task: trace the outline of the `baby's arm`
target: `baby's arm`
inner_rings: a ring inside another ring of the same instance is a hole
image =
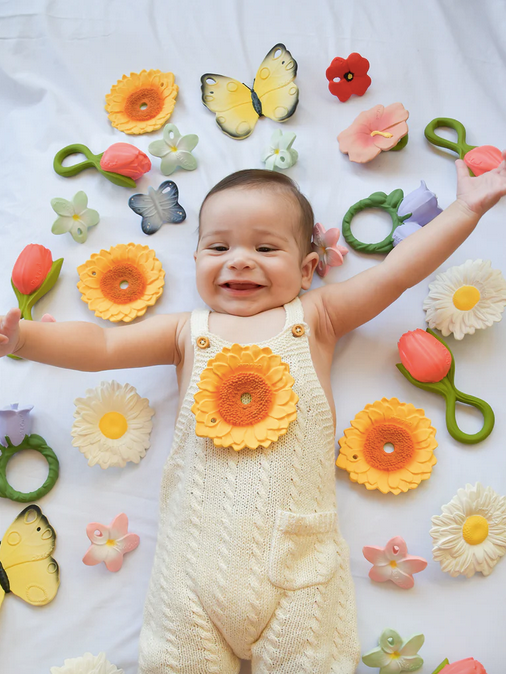
[[[457,159],[457,199],[435,219],[397,245],[380,264],[342,283],[329,285],[314,291],[313,299],[319,310],[320,324],[324,326],[330,341],[334,341],[347,332],[372,319],[398,298],[406,289],[419,283],[441,265],[473,231],[481,216],[506,194],[506,151],[502,154],[505,158],[498,168],[472,179],[464,162]]]
[[[90,322],[61,322],[49,323],[21,320],[19,309],[12,309],[5,316],[0,318],[0,356],[12,353],[27,359],[41,362],[64,368],[91,371],[149,366],[159,364],[179,364],[181,356],[178,340],[181,330],[187,319],[187,314],[158,315],[133,325],[104,328]]]

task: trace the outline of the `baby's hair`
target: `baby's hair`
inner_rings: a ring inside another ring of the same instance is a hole
[[[199,228],[201,219],[202,210],[207,200],[216,193],[235,188],[261,187],[278,189],[293,197],[299,206],[300,214],[300,220],[299,224],[301,233],[299,244],[303,257],[312,251],[311,243],[314,224],[314,215],[313,210],[308,200],[301,192],[297,184],[290,178],[283,174],[268,170],[260,169],[245,169],[233,173],[225,177],[212,188],[203,200],[199,213]]]

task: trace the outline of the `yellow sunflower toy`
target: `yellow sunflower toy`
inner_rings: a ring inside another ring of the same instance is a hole
[[[267,448],[273,442],[286,433],[290,423],[296,419],[298,396],[292,389],[294,380],[289,371],[289,366],[268,347],[234,345],[230,348],[226,347],[209,361],[198,382],[199,391],[194,395],[195,403],[191,408],[196,417],[196,436],[211,438],[217,447],[230,447],[237,451],[247,447],[253,450],[260,446]]]
[[[351,480],[365,485],[368,490],[378,489],[385,494],[390,492],[396,495],[418,487],[421,481],[429,478],[432,470],[437,461],[433,453],[437,445],[435,438],[436,429],[431,426],[431,422],[424,414],[424,410],[415,408],[412,404],[399,402],[397,398],[383,399],[367,405],[351,422],[352,426],[344,431],[344,436],[339,440],[340,452],[336,462],[337,466],[348,471]]]
[[[169,72],[163,73],[159,70],[143,70],[139,73],[131,73],[130,76],[125,75],[112,86],[111,91],[106,97],[106,110],[112,125],[127,134],[134,135],[143,134],[160,129],[169,118],[174,108],[178,92],[178,87],[175,83],[174,73]]]
[[[90,259],[77,269],[81,281],[76,285],[82,294],[82,300],[87,303],[90,310],[94,311],[96,316],[115,322],[123,321],[128,322],[145,314],[148,306],[153,306],[163,292],[165,272],[154,251],[147,246],[131,243],[118,245],[91,255]]]

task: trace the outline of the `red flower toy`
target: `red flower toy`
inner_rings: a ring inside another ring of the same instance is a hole
[[[23,318],[27,320],[32,320],[31,311],[35,303],[45,295],[56,284],[63,262],[63,257],[53,262],[51,251],[40,244],[29,244],[23,250],[18,257],[13,268],[11,281]]]
[[[353,93],[358,96],[363,96],[371,83],[371,78],[367,75],[370,65],[368,60],[364,58],[358,53],[354,52],[346,59],[339,57],[335,57],[326,71],[326,76],[329,81],[329,91],[334,95],[338,97],[341,102],[347,101]],[[338,83],[334,80],[339,77]]]

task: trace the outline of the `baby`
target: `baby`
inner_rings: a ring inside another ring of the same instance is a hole
[[[436,269],[471,233],[482,215],[506,193],[506,163],[479,177],[471,179],[463,160],[457,162],[457,199],[434,220],[399,244],[381,263],[347,281],[308,291],[319,256],[310,249],[314,220],[311,206],[289,177],[268,171],[246,170],[227,177],[211,190],[201,207],[199,239],[195,257],[198,292],[211,309],[156,317],[111,331],[94,324],[20,322],[20,311],[12,308],[0,322],[0,356],[10,353],[61,367],[93,371],[171,363],[176,365],[181,399],[173,444],[162,476],[159,535],[140,639],[140,674],[238,674],[241,659],[251,659],[253,674],[353,674],[359,658],[353,588],[349,568],[347,546],[338,529],[334,479],[334,404],[330,383],[331,362],[336,342],[344,334],[373,318],[402,294]]]

